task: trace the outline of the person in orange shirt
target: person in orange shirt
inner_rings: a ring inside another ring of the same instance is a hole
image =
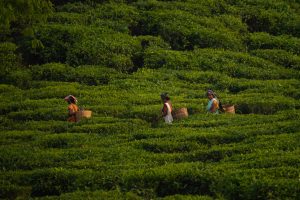
[[[71,122],[75,122],[77,121],[76,118],[76,112],[80,110],[79,109],[77,105],[76,106],[77,100],[73,95],[69,95],[64,98],[68,103],[69,104],[68,109],[68,117],[67,121]]]

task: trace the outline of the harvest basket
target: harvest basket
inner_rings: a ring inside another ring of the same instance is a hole
[[[222,106],[225,113],[228,113],[235,114],[235,109],[234,105],[224,105]]]
[[[76,121],[79,121],[83,118],[91,118],[92,114],[92,111],[88,110],[80,110],[82,111],[77,111],[76,114]]]
[[[187,108],[182,108],[178,109],[172,112],[172,115],[174,119],[179,119],[186,118],[188,117],[188,113]]]

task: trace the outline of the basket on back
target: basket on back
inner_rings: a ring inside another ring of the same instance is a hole
[[[180,119],[187,118],[188,116],[188,112],[187,108],[182,108],[178,109],[172,112],[172,115],[174,119]]]
[[[235,114],[235,109],[234,105],[222,105],[224,112],[227,113]]]
[[[92,111],[88,110],[79,110],[81,111],[77,111],[76,114],[76,120],[77,122],[81,120],[83,118],[91,118],[92,114]]]

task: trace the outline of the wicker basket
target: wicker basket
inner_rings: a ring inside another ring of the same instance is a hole
[[[83,118],[91,118],[92,114],[92,111],[88,110],[80,110],[82,111],[77,111],[76,114],[76,121],[79,121]]]
[[[181,108],[179,109],[178,109],[172,112],[172,115],[174,119],[180,119],[188,117],[188,113],[187,108]]]
[[[224,105],[222,106],[225,113],[228,113],[235,114],[235,109],[234,105]]]

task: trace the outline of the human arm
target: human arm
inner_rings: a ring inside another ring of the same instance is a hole
[[[166,116],[168,112],[168,109],[166,104],[165,103],[162,109],[162,117]]]
[[[219,108],[218,103],[219,102],[215,99],[214,98],[212,104],[210,108],[210,112],[215,113],[218,108]]]
[[[76,105],[72,105],[72,104],[68,106],[68,114],[69,116],[73,116],[76,115],[76,111],[78,110]]]

